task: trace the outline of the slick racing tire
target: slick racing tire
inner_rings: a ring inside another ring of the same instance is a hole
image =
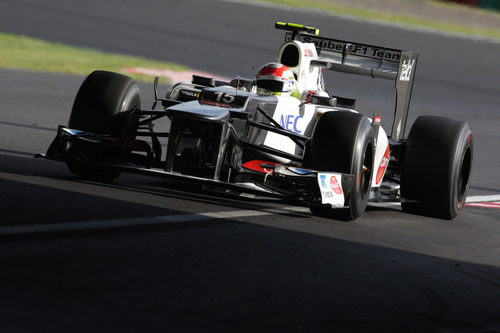
[[[76,95],[68,125],[69,128],[99,134],[108,134],[114,136],[126,136],[136,125],[131,123],[128,116],[134,110],[140,110],[140,92],[137,83],[129,77],[116,73],[104,71],[94,71],[85,79]],[[68,151],[67,164],[70,170],[75,174],[82,177],[104,181],[110,181],[116,178],[121,172],[89,166],[85,161],[92,153],[77,145],[73,145]]]
[[[473,153],[473,142],[470,128],[467,123],[447,118],[435,116],[421,116],[416,120],[411,129],[407,140],[401,175],[401,187],[402,207],[403,211],[423,215],[447,219],[452,219],[458,215],[462,209],[465,201],[467,188],[472,165]]]
[[[370,194],[374,155],[374,143],[371,124],[368,118],[360,114],[348,111],[332,111],[324,113],[318,121],[312,135],[306,156],[305,166],[318,171],[335,172],[355,175],[352,183],[350,199],[348,203],[348,208],[335,209],[328,205],[310,203],[311,214],[342,220],[353,220],[359,217],[365,210]]]
[[[69,128],[100,134],[108,134],[118,136],[123,136],[129,128],[127,125],[127,117],[130,111],[135,109],[140,110],[140,92],[137,83],[129,77],[116,73],[104,71],[93,71],[83,82],[75,98],[71,114],[68,125]]]

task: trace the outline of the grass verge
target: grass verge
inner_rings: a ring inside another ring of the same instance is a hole
[[[98,69],[116,72],[123,72],[122,69],[126,67],[136,67],[157,68],[184,71],[189,69],[183,66],[167,62],[155,61],[137,57],[103,52],[95,50],[78,47],[74,47],[52,42],[45,41],[29,37],[0,33],[0,67],[6,68],[36,70],[61,73],[83,75],[87,75],[94,70]],[[131,74],[126,74],[140,81],[152,82],[151,76]]]
[[[415,16],[387,13],[352,7],[347,6],[326,1],[312,0],[259,0],[265,2],[289,6],[297,8],[312,8],[331,12],[339,15],[343,15],[365,19],[423,28],[437,30],[451,33],[495,39],[500,39],[500,29],[488,29],[450,24],[427,19],[423,19]]]

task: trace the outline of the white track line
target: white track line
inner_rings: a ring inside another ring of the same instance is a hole
[[[165,225],[200,221],[214,219],[230,219],[261,216],[276,214],[304,213],[309,214],[309,209],[305,207],[290,206],[281,208],[271,208],[260,211],[254,210],[243,210],[199,213],[195,214],[181,214],[162,216],[119,219],[86,221],[80,222],[33,225],[10,226],[0,227],[0,236],[17,235],[23,235],[53,232],[82,231],[96,230],[140,226]],[[478,207],[498,208],[500,199],[500,195],[492,195],[488,196],[475,196],[467,198],[466,202]],[[401,203],[393,202],[386,203],[370,203],[369,206],[382,207],[399,207]]]
[[[467,197],[465,203],[466,201],[467,206],[495,208],[500,200],[500,195],[488,195],[484,196],[475,196]],[[369,206],[387,208],[395,207],[399,207],[402,205],[398,202],[382,202],[378,203],[374,202],[369,204]]]
[[[27,234],[33,234],[51,232],[84,231],[117,228],[140,226],[165,225],[214,219],[229,219],[270,215],[275,214],[308,213],[308,208],[302,207],[287,207],[285,208],[267,209],[262,211],[252,210],[225,211],[221,212],[211,212],[192,214],[181,214],[162,216],[119,219],[89,221],[79,222],[36,225],[28,225],[0,227],[0,236]]]
[[[396,208],[401,206],[401,203],[399,202],[369,202],[368,205],[373,207],[377,207],[386,208],[396,207]]]
[[[466,202],[467,203],[485,202],[489,202],[500,201],[500,195],[488,195],[486,196],[475,196],[467,197]]]

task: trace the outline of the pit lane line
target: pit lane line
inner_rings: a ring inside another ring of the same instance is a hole
[[[277,214],[303,214],[310,215],[308,208],[292,206],[291,207],[273,208],[258,211],[256,210],[243,210],[199,213],[193,214],[179,214],[163,216],[121,219],[101,220],[78,222],[35,225],[10,226],[0,227],[0,236],[25,235],[44,233],[76,231],[83,231],[98,230],[129,227],[144,226],[169,225],[176,224],[214,219],[230,219],[263,216]],[[487,196],[474,196],[467,198],[466,202],[471,206],[487,207],[491,206],[497,208],[500,201],[500,195],[491,195]],[[391,208],[400,208],[400,203],[391,203],[369,203],[369,206]]]

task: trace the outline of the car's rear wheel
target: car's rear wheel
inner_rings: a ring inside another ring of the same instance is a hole
[[[350,199],[348,203],[348,208],[335,209],[328,205],[310,203],[310,210],[315,215],[345,220],[353,220],[359,217],[365,210],[369,197],[373,169],[374,147],[371,124],[368,118],[360,114],[347,111],[331,111],[323,114],[316,125],[308,147],[305,159],[305,166],[320,171],[350,174],[355,175],[352,183]]]
[[[416,120],[411,129],[407,140],[401,177],[402,210],[407,212],[448,219],[456,217],[462,209],[466,198],[466,193],[471,170],[473,154],[473,142],[470,128],[467,123],[443,117],[433,116],[421,116]]]
[[[126,136],[132,130],[128,115],[131,111],[140,109],[140,92],[137,83],[129,77],[116,73],[104,71],[93,71],[83,82],[75,98],[68,126],[73,129],[100,134],[107,134],[115,136]],[[116,178],[120,173],[119,171],[109,170],[88,165],[85,161],[93,152],[74,144],[68,151],[67,158],[67,164],[70,170],[78,176],[105,181],[110,181]]]

